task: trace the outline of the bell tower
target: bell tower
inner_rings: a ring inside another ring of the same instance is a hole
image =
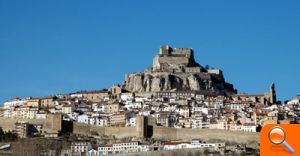
[[[277,102],[276,95],[275,85],[276,84],[272,83],[269,90],[270,100],[270,101],[272,104]]]

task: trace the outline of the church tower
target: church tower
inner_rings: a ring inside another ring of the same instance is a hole
[[[270,85],[269,93],[270,97],[270,101],[272,104],[277,102],[276,95],[275,85],[273,82],[271,86]]]

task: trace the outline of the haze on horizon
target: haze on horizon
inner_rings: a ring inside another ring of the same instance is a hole
[[[295,0],[289,1],[237,1],[211,1],[207,2],[191,1],[160,1],[156,0],[145,2],[135,0],[131,1],[47,1],[13,1],[0,1],[0,73],[0,103],[15,97],[38,96],[43,96],[61,93],[68,93],[81,90],[93,90],[107,88],[116,83],[123,83],[125,74],[143,70],[152,64],[152,59],[157,52],[160,45],[170,44],[174,47],[189,47],[194,49],[197,62],[204,66],[209,65],[223,70],[226,81],[230,82],[242,93],[265,93],[273,81],[276,85],[278,99],[283,101],[293,97],[300,93],[299,84],[300,79],[299,66],[300,47],[299,43],[300,37],[300,2]]]

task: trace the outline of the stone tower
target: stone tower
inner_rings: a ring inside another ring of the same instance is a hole
[[[159,52],[160,55],[167,55],[171,54],[172,50],[173,51],[172,47],[168,46],[170,45],[164,45],[166,46],[161,46]]]
[[[276,103],[277,102],[276,95],[275,85],[276,84],[272,83],[269,90],[270,98],[270,102],[272,103]]]
[[[147,136],[147,120],[145,116],[137,116],[136,121],[136,125],[137,137],[142,138],[148,137]]]
[[[58,132],[62,130],[62,115],[60,114],[47,114],[47,116],[45,128],[48,129]]]

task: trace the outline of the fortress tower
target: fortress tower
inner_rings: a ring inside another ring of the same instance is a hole
[[[142,138],[148,137],[147,136],[147,120],[145,116],[137,116],[136,121],[137,119],[136,124],[137,137]]]

